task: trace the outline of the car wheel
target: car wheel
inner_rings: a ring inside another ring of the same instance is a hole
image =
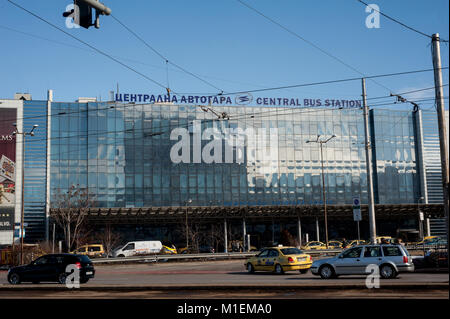
[[[396,272],[394,268],[390,265],[382,265],[380,268],[380,276],[384,279],[390,279],[395,278],[396,274]]]
[[[67,274],[65,273],[61,273],[58,277],[58,282],[61,284],[66,284]]]
[[[17,273],[14,273],[10,274],[10,275],[8,279],[9,283],[14,285],[16,284],[20,284],[21,280],[19,275]]]
[[[280,264],[276,264],[275,269],[275,273],[278,274],[284,274],[284,271],[281,265]]]
[[[254,268],[252,264],[250,263],[247,264],[247,269],[248,273],[254,273]]]
[[[332,267],[328,265],[325,265],[320,268],[319,273],[322,279],[329,279],[334,277],[334,271]]]
[[[306,274],[308,271],[308,269],[301,269],[298,271],[302,274]]]
[[[122,254],[118,255],[117,257],[121,258],[126,257]]]
[[[80,278],[80,283],[83,284],[88,282],[89,280],[89,278],[82,278],[81,280]]]

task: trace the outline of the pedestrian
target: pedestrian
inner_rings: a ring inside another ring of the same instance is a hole
[[[346,247],[348,244],[345,238],[342,239],[342,244],[343,248],[347,248]]]

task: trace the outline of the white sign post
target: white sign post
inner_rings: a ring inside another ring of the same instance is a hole
[[[360,198],[359,196],[353,198],[353,215],[354,221],[358,222],[357,223],[358,239],[359,241],[360,239],[360,230],[359,223],[362,219],[360,202]]]

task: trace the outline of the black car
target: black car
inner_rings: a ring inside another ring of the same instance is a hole
[[[72,254],[50,254],[39,257],[28,265],[26,265],[10,268],[7,277],[8,281],[12,284],[18,284],[22,282],[28,282],[37,283],[45,281],[49,281],[58,282],[62,284],[66,284],[66,278],[72,272],[66,272],[66,267],[69,265],[75,265],[80,271],[80,283],[85,283],[95,275],[95,270],[91,261],[87,256]]]

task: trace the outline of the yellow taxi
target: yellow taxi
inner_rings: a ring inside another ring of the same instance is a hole
[[[307,250],[311,250],[326,249],[326,244],[323,243],[319,241],[309,241],[309,242],[302,246],[301,245],[301,249]]]
[[[160,253],[161,254],[177,254],[177,248],[176,250],[175,246],[169,247],[170,246],[163,245],[161,250]]]
[[[75,250],[70,253],[75,254],[85,255],[91,258],[101,257],[105,257],[106,255],[104,248],[102,244],[87,244],[89,245],[84,245],[79,247]]]
[[[418,242],[412,244],[419,245],[421,245],[426,244],[424,245],[431,244],[440,240],[440,237],[438,236],[425,236],[424,239]]]
[[[329,240],[328,245],[329,249],[338,249],[343,248],[342,246],[342,242],[334,240],[330,241]]]
[[[350,248],[357,245],[362,245],[366,244],[366,241],[362,240],[352,240],[348,242],[345,247],[342,248]]]
[[[312,259],[310,255],[304,253],[299,249],[295,247],[279,246],[277,247],[271,247],[262,249],[260,253],[246,260],[244,265],[249,273],[252,273],[256,271],[270,271],[278,274],[282,274],[286,271],[293,271],[297,270],[303,274],[309,270],[312,264]]]
[[[390,236],[379,236],[377,237],[376,238],[376,243],[380,244],[381,243],[393,243],[394,241],[394,239]]]

